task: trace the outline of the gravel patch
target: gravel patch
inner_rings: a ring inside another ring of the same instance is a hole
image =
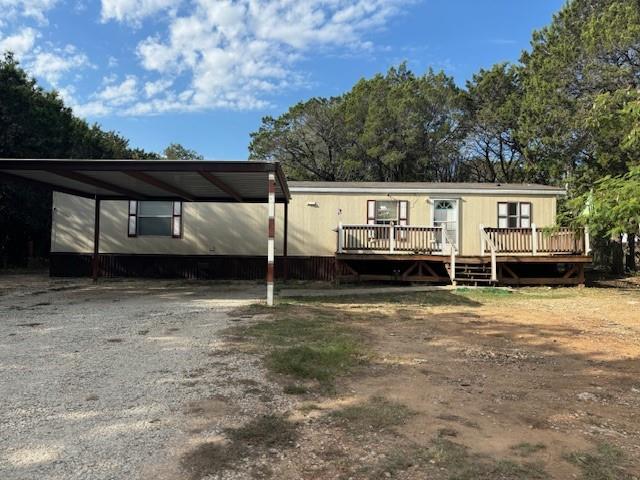
[[[103,281],[96,286],[85,280],[51,280],[45,277],[0,276],[0,454],[0,469],[3,480],[24,479],[66,479],[181,478],[178,459],[193,443],[220,435],[222,422],[241,424],[246,417],[268,411],[285,411],[289,406],[276,389],[265,380],[265,373],[255,357],[224,351],[220,331],[233,323],[227,313],[232,308],[254,302],[263,295],[264,286],[257,284],[216,284],[196,282],[144,281]]]

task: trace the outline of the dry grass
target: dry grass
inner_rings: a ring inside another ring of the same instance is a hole
[[[190,476],[194,480],[210,475],[216,475],[224,470],[229,469],[242,460],[259,456],[272,447],[282,449],[292,447],[297,437],[297,425],[278,415],[266,415],[253,419],[239,428],[231,428],[224,430],[228,441],[224,442],[210,442],[204,443],[182,456],[181,463],[182,467]]]
[[[624,471],[624,466],[626,463],[626,458],[622,451],[615,446],[605,443],[600,443],[595,451],[589,452],[574,452],[564,456],[567,460],[581,469],[583,480],[630,480],[634,477]]]
[[[373,397],[369,401],[355,405],[351,405],[335,411],[331,413],[331,417],[341,425],[354,432],[361,433],[388,430],[393,427],[403,424],[413,413],[409,408],[402,404],[387,400],[381,397]]]

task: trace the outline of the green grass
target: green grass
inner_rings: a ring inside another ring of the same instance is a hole
[[[314,379],[324,383],[331,382],[339,375],[346,373],[359,362],[358,349],[356,345],[351,342],[337,341],[327,341],[323,344],[303,345],[272,351],[267,358],[267,365],[275,372],[303,379]]]
[[[527,442],[523,442],[518,444],[511,447],[511,450],[519,456],[523,457],[527,457],[547,448],[543,443],[538,443],[532,444]]]
[[[386,293],[371,293],[356,295],[332,295],[328,292],[327,296],[318,297],[296,298],[297,304],[358,304],[362,305],[399,304],[410,306],[479,306],[479,303],[462,295],[458,295],[451,291],[432,291],[428,292]]]
[[[629,480],[634,477],[624,471],[624,467],[626,460],[624,453],[618,448],[606,443],[600,443],[595,452],[573,452],[564,456],[566,460],[580,468],[583,480]]]
[[[265,356],[266,366],[276,373],[287,375],[297,379],[319,381],[325,389],[330,390],[336,377],[350,372],[353,367],[365,361],[365,347],[362,334],[344,320],[340,311],[328,311],[308,306],[303,306],[296,309],[287,308],[275,314],[275,320],[261,322],[242,328],[236,328],[232,332],[260,345],[268,351]]]
[[[331,413],[331,417],[350,430],[357,433],[388,430],[392,427],[404,424],[406,420],[414,414],[409,408],[402,404],[387,400],[381,397],[372,397],[369,401],[355,405],[351,405],[335,411]]]

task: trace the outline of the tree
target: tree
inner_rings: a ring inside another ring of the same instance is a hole
[[[570,196],[579,197],[589,190],[598,179],[609,175],[616,176],[623,175],[638,162],[638,91],[640,87],[640,3],[635,0],[574,0],[567,3],[548,27],[534,33],[531,52],[522,56],[524,93],[520,123],[520,137],[525,139],[525,154],[534,160],[535,179],[551,182],[569,182]],[[635,232],[627,232],[633,244]],[[613,268],[621,270],[621,263]]]
[[[456,178],[461,157],[460,148],[465,134],[464,113],[464,97],[451,78],[442,73],[429,72],[418,78],[403,65],[389,70],[386,75],[377,75],[370,79],[362,79],[348,92],[338,98],[314,98],[296,105],[278,118],[265,117],[259,130],[251,134],[250,159],[280,161],[291,179],[396,181],[429,180],[451,180]]]
[[[524,152],[524,147],[518,137],[523,92],[520,67],[503,63],[495,65],[489,70],[481,70],[467,83],[468,119],[469,131],[465,146],[467,177],[479,182],[518,182],[527,179],[528,162]]]
[[[630,168],[626,174],[615,176],[608,175],[596,181],[591,190],[572,200],[571,204],[574,209],[574,222],[588,227],[591,233],[601,237],[618,237],[625,233],[637,234],[640,227],[640,166]],[[628,236],[627,270],[635,271],[635,236]]]
[[[357,165],[350,162],[347,152],[347,143],[344,113],[342,107],[342,98],[313,98],[305,102],[299,102],[278,118],[264,117],[258,131],[251,133],[250,160],[280,161],[289,178],[304,180],[314,179],[331,181],[356,179],[359,175]]]
[[[130,149],[127,140],[114,132],[105,132],[97,125],[89,126],[85,121],[75,117],[56,92],[43,90],[20,66],[12,54],[8,53],[0,61],[0,158],[154,158],[158,156],[139,149]],[[28,242],[34,242],[36,256],[44,257],[48,256],[50,233],[51,192],[48,188],[37,187],[3,179],[0,185],[0,266],[15,265],[24,265],[28,251]]]
[[[164,149],[163,155],[166,159],[181,160],[202,160],[205,158],[203,156],[194,150],[188,149],[178,143],[172,143]]]

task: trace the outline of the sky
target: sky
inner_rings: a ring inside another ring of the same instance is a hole
[[[195,150],[209,159],[247,159],[250,133],[259,128],[262,116],[277,116],[296,103],[315,96],[331,96],[346,92],[359,78],[370,77],[404,61],[415,74],[422,74],[429,68],[446,71],[461,87],[477,71],[502,61],[517,61],[521,51],[528,48],[532,31],[548,24],[565,0],[98,0],[0,0],[0,51],[12,50],[25,68],[45,89],[55,88],[77,115],[129,138],[131,146],[159,152],[174,141]]]

